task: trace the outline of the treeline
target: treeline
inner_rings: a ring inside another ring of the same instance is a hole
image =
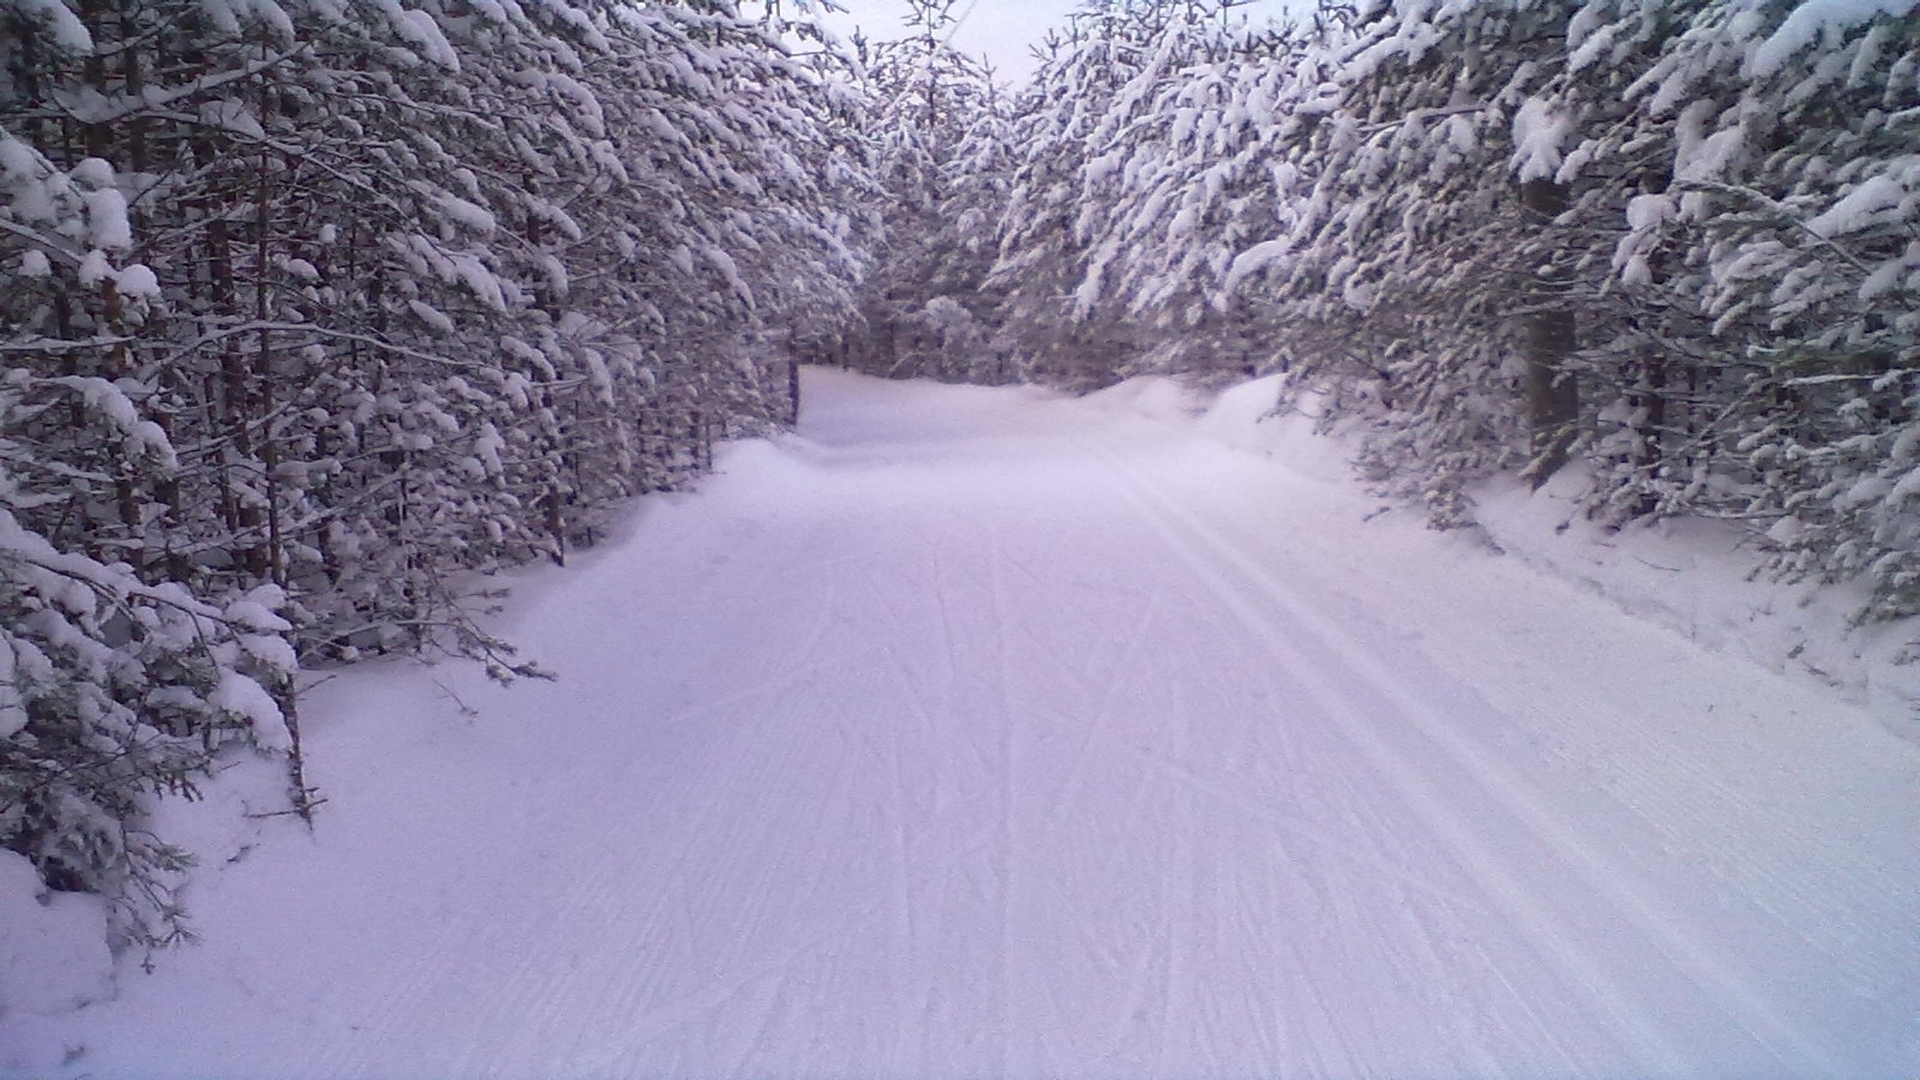
[[[0,844],[30,857],[49,886],[111,897],[122,943],[163,944],[183,932],[169,886],[186,856],[143,828],[143,810],[158,791],[190,793],[225,745],[249,743],[290,757],[292,810],[307,812],[315,795],[299,772],[295,671],[374,652],[443,650],[477,659],[500,679],[537,672],[473,623],[477,574],[586,543],[615,499],[673,485],[705,465],[714,440],[789,421],[788,337],[817,334],[850,311],[860,271],[868,156],[852,82],[835,54],[801,55],[806,25],[744,16],[726,0],[518,2],[514,0],[0,0]]]
[[[1009,127],[1012,98],[986,64],[949,46],[959,0],[908,0],[910,33],[905,39],[874,43],[858,37],[854,42],[864,100],[868,101],[873,184],[863,205],[876,226],[869,238],[870,265],[860,284],[855,318],[797,344],[808,358],[891,377],[924,376],[963,382],[989,373],[983,359],[993,355],[998,306],[981,288],[998,252],[998,223],[1006,197],[1015,138]]]
[[[1090,387],[1142,372],[1287,371],[1290,391],[1327,394],[1327,421],[1362,433],[1361,467],[1382,489],[1424,505],[1441,526],[1470,522],[1472,484],[1503,471],[1541,480],[1572,466],[1586,513],[1613,524],[1690,514],[1742,522],[1777,573],[1862,586],[1862,620],[1920,614],[1920,402],[1920,15],[1909,0],[1848,4],[1754,0],[1505,0],[1336,3],[1296,26],[1244,26],[1220,5],[1165,0],[1118,0],[1090,5],[1056,39],[1033,84],[1008,107],[999,157],[975,147],[951,162],[1004,160],[1004,173],[967,180],[967,191],[1006,188],[979,292],[950,297],[968,307],[987,350],[901,368]],[[919,140],[957,148],[981,137],[978,123]],[[955,212],[945,246],[979,243]],[[898,305],[931,313],[939,297],[921,294]]]
[[[296,672],[374,652],[442,650],[475,658],[501,679],[537,672],[473,621],[488,569],[566,555],[622,496],[675,485],[704,466],[714,439],[787,423],[792,356],[894,375],[1091,388],[1139,373],[1287,373],[1289,393],[1323,395],[1327,422],[1359,432],[1366,475],[1449,526],[1470,522],[1472,485],[1497,474],[1573,475],[1585,511],[1612,524],[1691,514],[1742,521],[1777,573],[1862,584],[1863,620],[1920,613],[1920,16],[1912,0],[1843,4],[1773,0],[1401,0],[1332,4],[1301,24],[1250,26],[1218,0],[1094,0],[1045,44],[1039,74],[1017,94],[949,45],[955,3],[918,0],[908,40],[839,50],[800,20],[744,15],[725,0],[245,0],[0,0],[0,845],[30,856],[49,885],[112,897],[121,941],[152,946],[182,932],[169,887],[184,856],[142,824],[156,792],[191,792],[225,747],[250,744],[287,757],[293,812],[315,798],[299,771]]]

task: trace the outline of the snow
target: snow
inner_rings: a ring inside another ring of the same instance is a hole
[[[54,45],[61,51],[78,56],[91,55],[94,51],[94,45],[89,32],[81,19],[60,0],[18,0],[15,9],[28,20],[40,22],[42,29],[48,33]]]
[[[33,1024],[41,1017],[68,1011],[108,997],[111,991],[111,962],[105,943],[105,911],[98,897],[45,891],[30,861],[14,852],[0,848],[0,1023]],[[6,1068],[4,1057],[0,1057],[0,1068]]]
[[[1521,104],[1512,121],[1512,133],[1515,149],[1510,164],[1517,180],[1523,183],[1533,180],[1555,178],[1563,159],[1562,145],[1573,131],[1573,123],[1570,117],[1555,114],[1550,104],[1538,98],[1528,98]]]
[[[406,10],[397,0],[376,0],[375,6],[387,16],[388,24],[399,38],[418,48],[426,60],[448,71],[456,72],[461,69],[458,54],[445,38],[433,16],[423,11]]]
[[[1806,228],[1816,236],[1829,238],[1859,231],[1886,220],[1897,220],[1911,215],[1888,215],[1889,211],[1897,210],[1909,197],[1906,189],[1892,176],[1877,173],[1855,187],[1831,207],[1807,222]]]
[[[124,251],[132,247],[132,234],[125,197],[116,189],[109,188],[88,192],[85,196],[90,244],[97,248],[114,251]]]
[[[750,306],[755,302],[750,287],[742,276],[734,259],[727,251],[715,245],[705,245],[702,250],[702,254],[707,260],[721,275],[733,293]]]
[[[438,309],[422,301],[415,299],[408,299],[408,307],[423,323],[441,333],[453,333],[455,326],[452,319]]]
[[[1874,710],[1623,612],[1602,590],[1540,571],[1554,551],[1601,549],[1546,522],[1559,492],[1483,492],[1496,539],[1533,537],[1521,557],[1497,556],[1483,535],[1433,533],[1361,494],[1307,413],[1268,418],[1273,379],[1206,400],[1164,380],[1138,380],[1077,401],[1034,390],[887,383],[810,370],[799,434],[731,446],[699,492],[648,497],[608,544],[556,569],[518,571],[519,594],[495,627],[562,678],[498,689],[474,669],[369,663],[330,678],[302,703],[309,776],[329,797],[310,839],[291,820],[210,816],[271,788],[259,762],[233,768],[201,804],[170,803],[158,827],[186,830],[205,855],[189,894],[205,943],[164,957],[152,976],[122,967],[117,1000],[51,1016],[0,1015],[0,1069],[47,1077],[334,1076],[1900,1076],[1920,1065],[1920,976],[1911,957],[1920,915],[1920,751]],[[1711,570],[1700,576],[1646,571],[1707,610],[1739,591]]]
[[[247,24],[257,21],[270,25],[283,41],[294,36],[291,20],[279,5],[268,0],[200,0],[199,8],[219,28],[229,33],[240,34]]]
[[[497,220],[491,212],[471,201],[443,192],[436,197],[437,208],[441,214],[470,231],[483,236],[490,236],[498,229]]]
[[[0,739],[9,739],[26,726],[29,720],[18,685],[16,657],[13,644],[4,638],[0,638]]]
[[[0,192],[6,197],[5,208],[19,221],[29,224],[55,223],[60,217],[60,204],[70,189],[65,177],[56,174],[50,164],[29,145],[5,133],[0,133]]]
[[[1236,291],[1245,280],[1286,255],[1290,249],[1289,241],[1283,239],[1261,241],[1235,256],[1225,277],[1222,292],[1229,295]]]
[[[1625,217],[1630,231],[1623,235],[1617,243],[1612,263],[1625,282],[1638,285],[1651,284],[1654,276],[1647,257],[1659,243],[1661,225],[1677,216],[1677,207],[1673,196],[1666,194],[1643,194],[1629,198],[1625,210]]]
[[[283,634],[293,629],[292,624],[271,610],[286,603],[285,593],[277,585],[264,585],[255,589],[246,597],[229,604],[223,611],[221,617],[235,628],[237,641],[247,654],[279,671],[291,674],[299,670],[298,660],[293,648]],[[272,716],[276,722],[279,718],[279,710],[276,704]],[[259,633],[245,633],[248,628]]]
[[[1794,53],[1811,44],[1824,33],[1857,25],[1881,15],[1897,18],[1905,16],[1917,7],[1916,0],[1802,0],[1776,31],[1750,53],[1745,67],[1749,75],[1763,78],[1776,74]]]
[[[104,252],[97,249],[88,252],[82,259],[77,271],[77,276],[81,284],[90,287],[96,286],[114,277],[115,272]]]
[[[122,297],[132,300],[155,300],[161,296],[161,289],[157,277],[151,269],[143,264],[132,264],[116,272],[114,276],[116,290]]]
[[[66,386],[80,394],[88,408],[95,411],[123,430],[130,431],[142,422],[138,408],[119,386],[103,378],[80,376],[63,376],[50,381]]]
[[[232,671],[224,671],[209,700],[212,705],[251,724],[253,741],[263,749],[285,752],[291,748],[291,737],[281,710],[270,694],[257,682],[248,676]]]
[[[496,311],[507,311],[507,301],[502,282],[478,257],[467,254],[456,254],[448,258],[456,278],[469,289],[474,295]],[[447,329],[452,329],[449,321]]]

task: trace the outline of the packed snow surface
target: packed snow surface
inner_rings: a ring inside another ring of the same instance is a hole
[[[75,1059],[50,1074],[119,1077],[658,1077],[1901,1076],[1920,1064],[1920,754],[1836,694],[1697,647],[1527,566],[1374,509],[1309,438],[1262,458],[1169,417],[1181,403],[1166,383],[1070,401],[1032,391],[886,383],[813,371],[799,435],[734,447],[698,493],[647,499],[619,537],[566,570],[527,571],[500,628],[562,679],[496,689],[464,666],[359,668],[320,686],[305,708],[310,775],[330,796],[310,838],[285,817],[236,828],[222,799],[270,808],[272,785],[239,769],[210,806],[180,809],[168,825],[214,853],[189,896],[205,943],[120,972],[120,998],[64,1014],[0,1016],[0,1061]]]

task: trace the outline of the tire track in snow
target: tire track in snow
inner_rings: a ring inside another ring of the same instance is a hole
[[[1290,623],[1311,632],[1343,665],[1384,696],[1409,723],[1550,850],[1597,895],[1638,924],[1642,934],[1696,982],[1739,1010],[1730,1016],[1783,1064],[1801,1075],[1830,1075],[1825,1054],[1718,960],[1676,930],[1635,884],[1565,823],[1555,820],[1536,797],[1452,732],[1450,724],[1405,683],[1294,594],[1283,582],[1110,450],[1088,446],[1126,498],[1251,632],[1291,662],[1292,673],[1339,723],[1344,733],[1409,799],[1515,917],[1513,922],[1577,985],[1583,985],[1633,1042],[1655,1073],[1666,1075],[1690,1072],[1689,1066],[1646,1004],[1635,1001],[1590,951],[1564,932],[1504,861],[1488,848],[1402,752],[1393,748],[1362,710],[1300,654],[1274,619],[1235,588],[1234,579],[1250,587]]]

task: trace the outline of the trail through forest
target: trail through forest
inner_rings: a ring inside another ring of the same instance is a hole
[[[562,678],[500,691],[463,666],[354,669],[313,693],[308,772],[330,796],[310,841],[290,823],[202,876],[188,897],[206,941],[125,976],[122,997],[40,1025],[34,1036],[81,1051],[68,1072],[96,1077],[1896,1076],[1920,1064],[1920,754],[1836,699],[1626,618],[1599,600],[1451,537],[1363,517],[1372,506],[1346,480],[1224,448],[1184,427],[1035,391],[893,384],[815,370],[798,435],[733,447],[698,493],[650,499],[613,542],[564,571],[526,572],[502,630]]]

